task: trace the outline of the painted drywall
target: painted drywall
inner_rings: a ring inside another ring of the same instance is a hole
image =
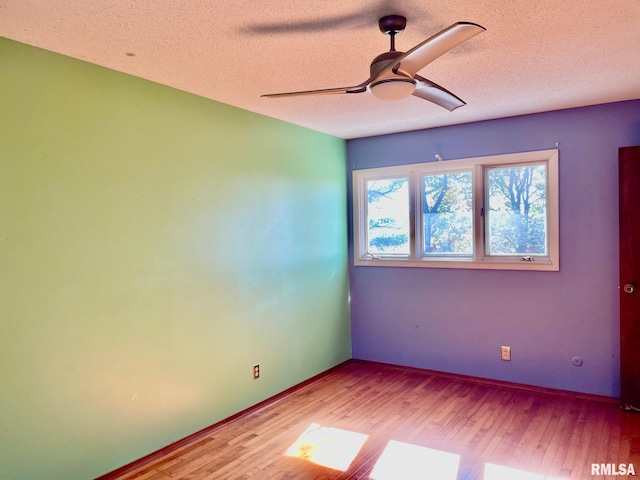
[[[0,409],[0,479],[85,480],[108,472],[235,413],[350,358],[346,202],[346,154],[344,141],[39,49],[0,39]],[[252,381],[252,365],[260,363],[262,378]]]
[[[417,268],[351,267],[352,337],[353,357],[358,358],[609,396],[619,396],[618,213],[617,147],[640,144],[640,101],[625,102],[347,141],[349,169],[435,161],[435,154],[443,155],[444,160],[555,148],[558,141],[560,179],[560,272],[530,272]],[[500,361],[500,345],[512,346],[512,362]],[[575,355],[583,358],[584,364],[578,368],[570,362]]]

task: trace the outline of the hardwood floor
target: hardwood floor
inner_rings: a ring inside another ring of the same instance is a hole
[[[616,478],[620,476],[592,475],[592,464],[614,464],[618,472],[620,464],[631,464],[640,475],[640,415],[621,411],[615,403],[542,391],[531,391],[501,384],[364,362],[353,361],[273,403],[233,421],[155,462],[119,478],[123,480],[157,480],[180,479],[202,480],[251,479],[305,480],[310,479],[360,479],[393,480],[416,479],[457,480],[518,480]]]

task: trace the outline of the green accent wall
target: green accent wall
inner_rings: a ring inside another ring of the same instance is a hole
[[[347,262],[345,141],[70,58],[0,38],[0,414],[0,479],[85,479],[97,477],[257,403],[351,357]],[[261,379],[252,380],[252,365],[261,365]]]

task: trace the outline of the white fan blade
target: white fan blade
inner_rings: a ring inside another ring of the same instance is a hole
[[[427,65],[460,44],[478,34],[486,30],[484,27],[470,22],[459,22],[454,24],[419,44],[398,58],[393,70],[402,72],[411,76],[416,74]]]
[[[416,88],[412,95],[427,100],[440,106],[450,111],[452,111],[467,104],[463,100],[444,88],[425,78],[415,75],[416,84]]]
[[[354,93],[362,93],[366,91],[366,84],[362,84],[357,86],[325,89],[293,92],[270,94],[261,95],[261,97],[271,98],[288,97],[296,96],[317,95],[343,94]]]

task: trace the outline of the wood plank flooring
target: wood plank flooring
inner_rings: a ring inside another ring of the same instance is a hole
[[[353,361],[277,401],[217,429],[206,436],[154,462],[124,476],[120,480],[163,480],[176,479],[205,480],[250,479],[262,480],[353,479],[397,480],[412,479],[461,480],[571,480],[629,478],[611,475],[592,475],[592,464],[632,464],[640,477],[640,415],[621,411],[615,403],[508,386],[413,369],[407,369],[365,362]]]

